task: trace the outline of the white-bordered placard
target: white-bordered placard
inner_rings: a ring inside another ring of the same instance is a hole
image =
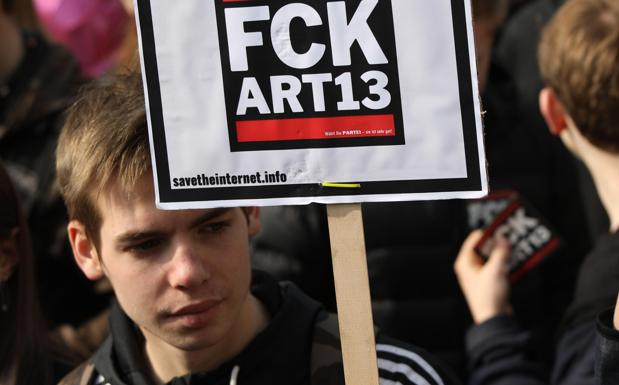
[[[481,197],[488,192],[470,7],[469,0],[344,0],[340,1],[232,0],[137,0],[137,14],[158,207],[167,208],[201,208],[252,205],[304,204],[309,202],[340,203]],[[343,188],[324,183],[353,184],[359,188]]]

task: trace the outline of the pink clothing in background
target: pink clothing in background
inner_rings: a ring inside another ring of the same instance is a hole
[[[34,0],[34,4],[40,19],[45,29],[51,38],[69,48],[78,60],[84,74],[91,77],[95,77],[104,73],[115,64],[117,50],[124,40],[128,24],[128,16],[120,0]]]

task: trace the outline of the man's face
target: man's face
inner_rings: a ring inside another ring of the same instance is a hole
[[[180,349],[190,351],[225,343],[246,320],[238,316],[249,306],[250,266],[248,238],[259,230],[258,208],[242,209],[218,209],[167,211],[156,209],[151,181],[144,177],[130,198],[115,188],[101,194],[98,200],[98,208],[102,214],[102,225],[100,231],[99,267],[110,280],[121,307],[140,328],[148,340],[160,341]]]

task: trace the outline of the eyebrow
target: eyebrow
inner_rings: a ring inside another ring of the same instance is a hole
[[[161,237],[166,233],[158,231],[146,231],[142,232],[138,231],[136,232],[128,232],[121,235],[116,238],[116,242],[117,247],[123,247],[130,244],[137,243],[141,241],[153,238]]]
[[[116,238],[116,242],[117,247],[122,247],[134,243],[153,238],[164,236],[166,233],[162,231],[130,231],[120,235]],[[189,226],[191,228],[197,227],[209,221],[224,215],[232,210],[232,208],[218,208],[210,210],[193,221]]]
[[[224,215],[231,211],[233,208],[216,208],[209,211],[203,215],[199,217],[190,224],[190,228],[194,228],[199,226],[209,221]]]

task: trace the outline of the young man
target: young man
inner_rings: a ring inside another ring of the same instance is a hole
[[[558,12],[543,33],[539,48],[540,68],[547,87],[540,92],[540,108],[551,132],[559,136],[568,149],[583,161],[592,174],[598,192],[610,219],[610,233],[600,240],[581,266],[573,301],[565,315],[556,352],[550,384],[594,384],[594,362],[596,343],[595,314],[613,305],[619,286],[619,178],[619,3],[615,0],[569,0]],[[472,384],[524,384],[531,385],[547,383],[548,374],[537,364],[527,348],[527,333],[517,324],[508,299],[510,289],[505,267],[509,253],[508,246],[501,241],[484,266],[473,250],[481,234],[475,232],[467,239],[455,264],[455,269],[476,325],[467,335],[467,344],[472,373]]]
[[[89,279],[106,276],[113,286],[117,299],[110,316],[110,337],[88,362],[66,379],[65,384],[236,384],[343,384],[337,325],[321,306],[292,285],[277,283],[265,274],[251,271],[249,240],[260,228],[259,209],[255,207],[219,209],[164,211],[155,207],[147,128],[141,81],[137,74],[86,90],[72,108],[59,140],[57,155],[58,178],[71,220],[67,230],[77,264]],[[382,384],[453,384],[452,376],[421,352],[378,335],[377,346]]]

